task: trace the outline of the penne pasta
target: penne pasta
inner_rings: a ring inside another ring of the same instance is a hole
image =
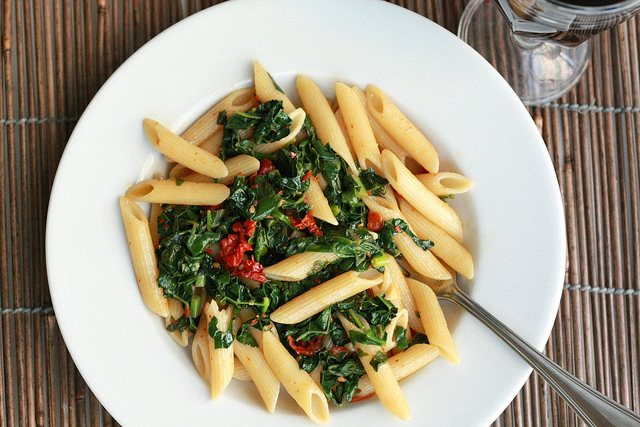
[[[249,176],[258,171],[260,167],[260,161],[252,156],[242,154],[228,159],[224,162],[229,174],[220,180],[220,184],[228,185],[232,184],[236,176]]]
[[[399,160],[394,154],[385,149],[381,154],[383,171],[385,176],[395,190],[421,213],[432,221],[453,237],[458,241],[462,241],[463,233],[462,224],[459,217],[452,208],[438,197],[425,188],[420,182]]]
[[[162,212],[161,204],[157,203],[152,203],[150,208],[149,221],[150,232],[154,248],[158,248],[159,242],[160,237],[158,233],[158,217]],[[154,177],[155,179],[162,180],[163,178],[161,174],[155,174]]]
[[[208,334],[209,361],[210,369],[210,386],[211,396],[213,400],[217,400],[226,388],[233,377],[234,367],[234,348],[232,344],[225,348],[218,348],[214,339]],[[217,331],[227,332],[233,317],[233,307],[230,306],[223,310],[219,310],[216,301],[211,301],[203,310],[208,323],[208,331],[212,328],[211,322],[215,317],[217,324]]]
[[[133,201],[126,197],[120,197],[119,202],[130,253],[140,292],[146,305],[157,314],[163,317],[168,317],[169,311],[167,301],[164,297],[162,288],[158,286],[157,280],[159,275],[156,256],[147,218],[141,208]]]
[[[350,271],[346,272],[314,287],[281,306],[271,314],[271,318],[274,322],[288,324],[294,324],[302,321],[324,310],[332,304],[348,298],[371,287],[382,283],[383,278],[381,273],[374,270],[369,270],[364,272]]]
[[[157,122],[150,119],[144,119],[144,130],[148,140],[158,150],[170,158],[194,171],[213,178],[222,178],[228,174],[227,170],[223,162],[215,155],[195,145],[191,144],[186,140],[175,134],[168,129]]]
[[[141,202],[192,205],[216,205],[221,203],[229,197],[230,191],[228,187],[222,184],[169,180],[163,180],[150,179],[141,182],[130,187],[125,194],[130,199]]]
[[[287,391],[294,399],[298,405],[302,408],[312,421],[318,424],[325,425],[329,424],[329,416],[328,403],[323,391],[313,380],[306,371],[299,369],[298,362],[289,353],[279,340],[272,334],[268,332],[263,332],[263,348],[266,361]]]
[[[427,277],[438,279],[451,279],[451,274],[438,260],[430,251],[426,251],[420,247],[405,233],[398,233],[393,236],[393,239],[405,259],[418,271]],[[384,220],[387,221],[399,218],[404,220],[396,205],[388,199],[381,197],[369,197],[362,199],[370,210],[379,213]]]
[[[420,247],[405,233],[399,233],[392,237],[402,255],[409,263],[413,267],[419,272],[427,277],[439,280],[451,279],[451,274],[430,251],[425,251]]]
[[[191,350],[192,358],[193,362],[200,376],[208,382],[210,381],[211,377],[208,335],[207,327],[208,325],[207,315],[200,317],[199,323],[193,339]]]
[[[356,154],[357,159],[363,170],[372,167],[376,173],[381,174],[380,153],[379,148],[368,118],[366,111],[360,100],[358,95],[348,86],[340,82],[336,82],[336,94],[344,124],[352,146]]]
[[[274,413],[280,390],[280,383],[275,375],[267,363],[262,351],[257,347],[251,347],[241,343],[236,340],[233,345],[235,355],[241,363],[241,365],[246,371],[249,377],[255,384],[264,402],[269,413]]]
[[[335,117],[341,132],[346,141],[351,155],[354,159],[356,158],[356,154],[350,141],[340,109],[338,108],[334,113]]]
[[[430,343],[438,347],[442,356],[447,360],[453,363],[460,364],[460,359],[455,344],[454,344],[443,313],[438,301],[437,297],[431,288],[427,285],[416,280],[408,278],[406,280],[413,296],[414,296],[423,326]]]
[[[319,138],[325,145],[329,144],[333,150],[341,156],[345,161],[354,175],[358,175],[358,171],[350,152],[346,141],[338,125],[333,112],[328,102],[317,85],[309,79],[300,75],[297,79],[296,84],[305,109],[316,129]]]
[[[165,319],[165,328],[178,320],[184,313],[184,308],[181,302],[175,299],[166,299],[169,310],[169,315],[163,319]],[[178,330],[173,331],[169,333],[173,340],[181,346],[186,347],[188,343],[189,332],[186,330],[182,331]]]
[[[371,364],[374,355],[381,351],[381,348],[375,346],[358,343],[355,345],[358,350],[360,360],[375,391],[383,405],[389,412],[401,419],[406,420],[410,419],[410,410],[393,372],[388,362],[381,364],[375,370]],[[338,318],[349,335],[357,327],[348,320],[342,314],[338,313]]]
[[[268,154],[272,153],[289,144],[295,142],[296,138],[300,133],[305,122],[306,114],[303,109],[299,108],[290,113],[289,115],[292,121],[289,134],[277,141],[263,144],[258,144],[254,146],[254,151],[259,153]]]
[[[338,223],[318,182],[312,177],[310,180],[309,188],[305,195],[308,203],[311,207],[311,212],[314,217],[333,225],[338,225]]]
[[[428,173],[416,175],[416,178],[431,192],[438,196],[448,196],[465,193],[471,189],[474,185],[472,180],[460,174],[451,172],[439,172],[437,173]]]
[[[234,356],[236,357],[234,361],[234,371],[233,378],[240,381],[251,382],[253,381],[248,371],[242,363],[238,358],[238,352],[235,346],[235,341],[234,344]],[[279,388],[279,382],[278,385]]]
[[[254,88],[244,88],[235,91],[214,106],[204,114],[182,134],[182,138],[192,144],[198,146],[209,137],[222,128],[222,125],[218,124],[218,117],[220,112],[225,111],[227,116],[234,114],[241,111],[246,111],[256,105]],[[167,153],[163,153],[176,160],[179,161]]]
[[[438,172],[439,168],[439,158],[433,146],[430,142],[419,130],[414,124],[409,121],[406,117],[379,88],[369,84],[366,91],[367,102],[368,108],[371,114],[385,129],[410,155],[428,171],[432,173]]]
[[[339,259],[339,257],[332,252],[303,252],[289,257],[273,265],[264,268],[264,273],[266,277],[273,280],[292,281],[299,281],[320,270],[325,266]]]
[[[426,218],[405,200],[401,200],[400,205],[401,211],[419,238],[431,240],[435,245],[430,250],[448,265],[468,279],[474,278],[474,263],[471,254],[457,241]]]
[[[236,364],[235,370],[237,371],[239,366],[244,370],[249,380],[253,381],[261,396],[269,413],[274,413],[280,390],[280,382],[267,363],[261,348],[262,340],[262,332],[254,329],[251,329],[252,334],[258,343],[258,347],[254,347],[241,343],[236,339],[233,344],[234,348],[234,353],[240,365]],[[255,311],[248,309],[244,309],[239,312],[238,317],[234,322],[234,334],[237,334],[240,325],[248,319],[255,316]]]
[[[368,109],[365,92],[360,88],[354,85],[352,89],[358,96],[365,109],[369,123],[374,134],[377,144],[383,149],[387,149],[394,153],[404,164],[406,159],[410,157],[409,153],[399,144],[395,140],[374,117],[373,117]]]
[[[436,359],[439,354],[439,350],[437,346],[426,344],[415,344],[409,348],[389,358],[388,363],[397,381],[404,379]],[[357,397],[365,397],[374,393],[374,389],[367,375],[360,378],[358,386],[358,390],[355,395]]]
[[[389,255],[386,255],[390,257],[389,263],[385,267],[385,277],[389,277],[389,280],[394,283],[398,292],[401,305],[397,305],[407,309],[408,322],[409,326],[414,330],[420,333],[424,333],[424,329],[418,315],[418,310],[414,299],[409,288],[404,275],[400,267],[395,259]]]
[[[217,131],[198,145],[201,149],[219,157],[220,150],[222,142],[223,134],[222,129],[218,129]],[[165,160],[171,163],[175,161],[169,157],[165,155]],[[177,176],[170,173],[169,176],[172,177]],[[187,168],[184,165],[183,168]]]
[[[220,152],[223,136],[222,129],[219,129],[209,137],[202,142],[199,146],[202,149],[218,157]]]
[[[260,63],[256,60],[254,63],[254,82],[256,95],[261,102],[266,102],[272,100],[278,100],[282,101],[285,113],[290,114],[296,108],[283,91],[276,86],[276,84],[271,75],[264,69]]]

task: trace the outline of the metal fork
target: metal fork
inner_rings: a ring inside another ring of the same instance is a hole
[[[429,285],[439,298],[451,301],[464,308],[483,323],[504,341],[514,350],[556,391],[588,426],[597,427],[636,427],[640,426],[640,416],[634,412],[591,387],[574,376],[532,346],[479,305],[458,287],[455,273],[453,279],[446,281],[430,281]]]

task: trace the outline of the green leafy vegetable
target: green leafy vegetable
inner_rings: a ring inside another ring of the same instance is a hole
[[[233,344],[234,337],[230,330],[231,330],[231,325],[228,331],[222,331],[218,329],[218,319],[214,316],[210,321],[208,327],[208,333],[210,337],[214,339],[215,347],[217,349],[228,348]]]
[[[370,364],[374,369],[377,372],[380,366],[388,361],[386,354],[381,351],[378,351],[372,358],[370,362]]]

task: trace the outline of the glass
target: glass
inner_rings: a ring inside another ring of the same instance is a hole
[[[525,105],[538,105],[558,98],[575,86],[588,65],[591,49],[589,38],[628,19],[640,10],[640,0],[493,0],[471,0],[462,15],[457,35],[489,60],[512,86]]]

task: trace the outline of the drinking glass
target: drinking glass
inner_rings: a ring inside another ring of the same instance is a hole
[[[538,105],[558,98],[575,86],[586,69],[591,53],[591,37],[628,19],[640,10],[640,0],[471,0],[463,12],[457,35],[490,61],[510,84],[525,105]]]

